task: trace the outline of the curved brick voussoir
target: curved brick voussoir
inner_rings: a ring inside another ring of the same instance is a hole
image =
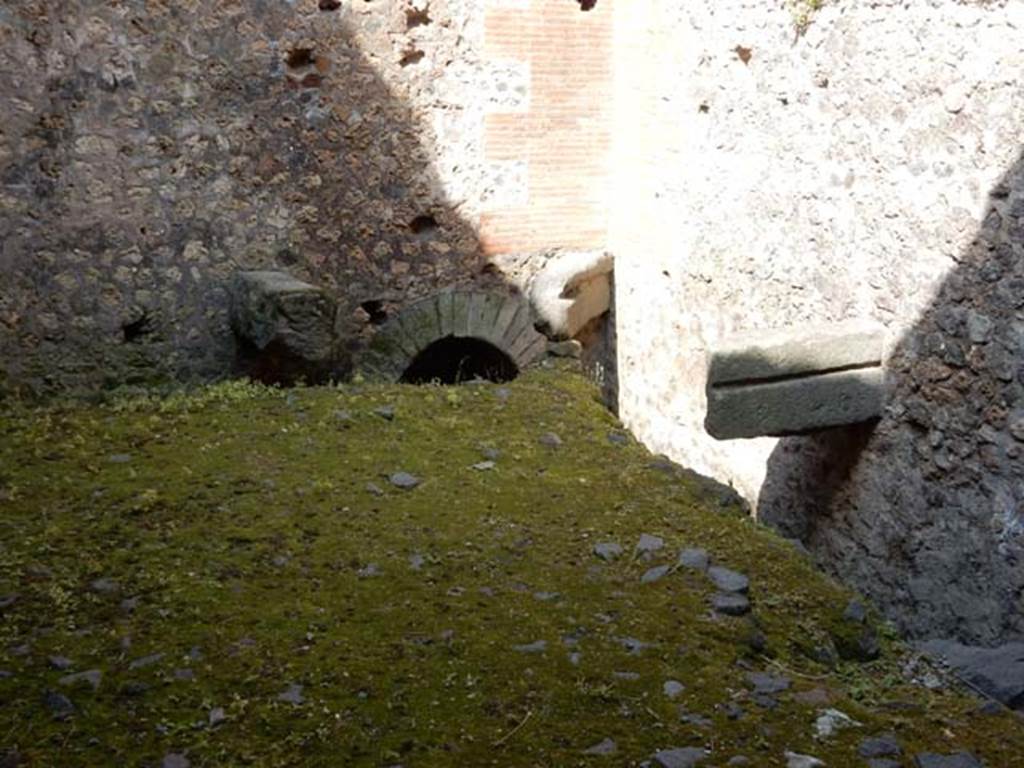
[[[487,342],[506,354],[520,369],[535,361],[545,351],[547,339],[534,328],[533,311],[522,297],[482,291],[446,291],[418,301],[401,312],[381,328],[356,366],[364,377],[374,380],[398,381],[417,355],[444,338],[472,338]]]

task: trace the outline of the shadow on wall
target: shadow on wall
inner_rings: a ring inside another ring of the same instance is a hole
[[[433,84],[459,42],[458,31],[440,23],[428,57],[417,40],[426,19],[408,17],[401,4],[281,3],[200,4],[189,10],[167,1],[120,6],[95,0],[70,0],[64,3],[26,2],[0,13],[0,202],[0,374],[29,392],[215,377],[230,374],[235,346],[228,324],[226,282],[237,268],[280,268],[328,289],[339,297],[338,332],[356,348],[401,304],[448,286],[498,287],[502,280],[488,271],[475,232],[446,197],[434,168],[434,151],[414,103],[437,105]],[[393,71],[409,95],[395,94],[377,70]]]
[[[893,350],[887,372],[888,406],[878,425],[826,431],[815,436],[782,439],[771,456],[760,502],[761,521],[803,541],[821,565],[874,598],[900,628],[913,636],[947,636],[970,643],[989,644],[1024,638],[1024,279],[1024,159],[1022,155],[990,194],[986,217],[971,246],[945,280],[930,307]]]

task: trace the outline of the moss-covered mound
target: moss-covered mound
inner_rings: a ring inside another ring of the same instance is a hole
[[[979,702],[944,686],[931,690],[909,681],[903,652],[850,605],[851,595],[818,574],[791,546],[747,521],[718,488],[652,457],[625,436],[585,382],[568,373],[534,372],[507,386],[323,388],[278,392],[235,383],[169,399],[11,410],[0,416],[0,764],[44,766],[586,766],[639,764],[660,750],[693,748],[658,758],[707,765],[787,765],[786,752],[815,756],[830,766],[868,765],[858,752],[866,738],[892,734],[902,751],[895,764],[912,765],[914,754],[972,752],[992,767],[1024,765],[1024,733],[1014,715],[978,713]],[[715,563],[748,576],[751,612],[743,615],[742,579],[720,573],[718,588],[694,551],[678,561],[683,548],[703,548]],[[857,722],[820,737],[815,723],[830,708]]]

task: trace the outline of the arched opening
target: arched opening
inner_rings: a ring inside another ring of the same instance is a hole
[[[518,376],[518,367],[507,354],[492,344],[476,338],[447,336],[430,344],[415,356],[401,376],[401,383],[421,384],[436,382],[443,384],[454,384],[479,378],[497,382],[507,382]]]

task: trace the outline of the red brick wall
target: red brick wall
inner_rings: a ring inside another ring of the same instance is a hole
[[[612,48],[613,0],[599,0],[591,10],[583,12],[577,0],[532,0],[519,7],[491,7],[486,16],[486,52],[491,58],[524,61],[530,66],[529,105],[525,113],[488,115],[485,130],[486,157],[491,161],[521,160],[527,164],[528,196],[525,206],[485,212],[481,220],[481,240],[487,253],[523,252],[549,248],[594,249],[606,247],[608,211],[607,203],[611,140],[613,73]]]

